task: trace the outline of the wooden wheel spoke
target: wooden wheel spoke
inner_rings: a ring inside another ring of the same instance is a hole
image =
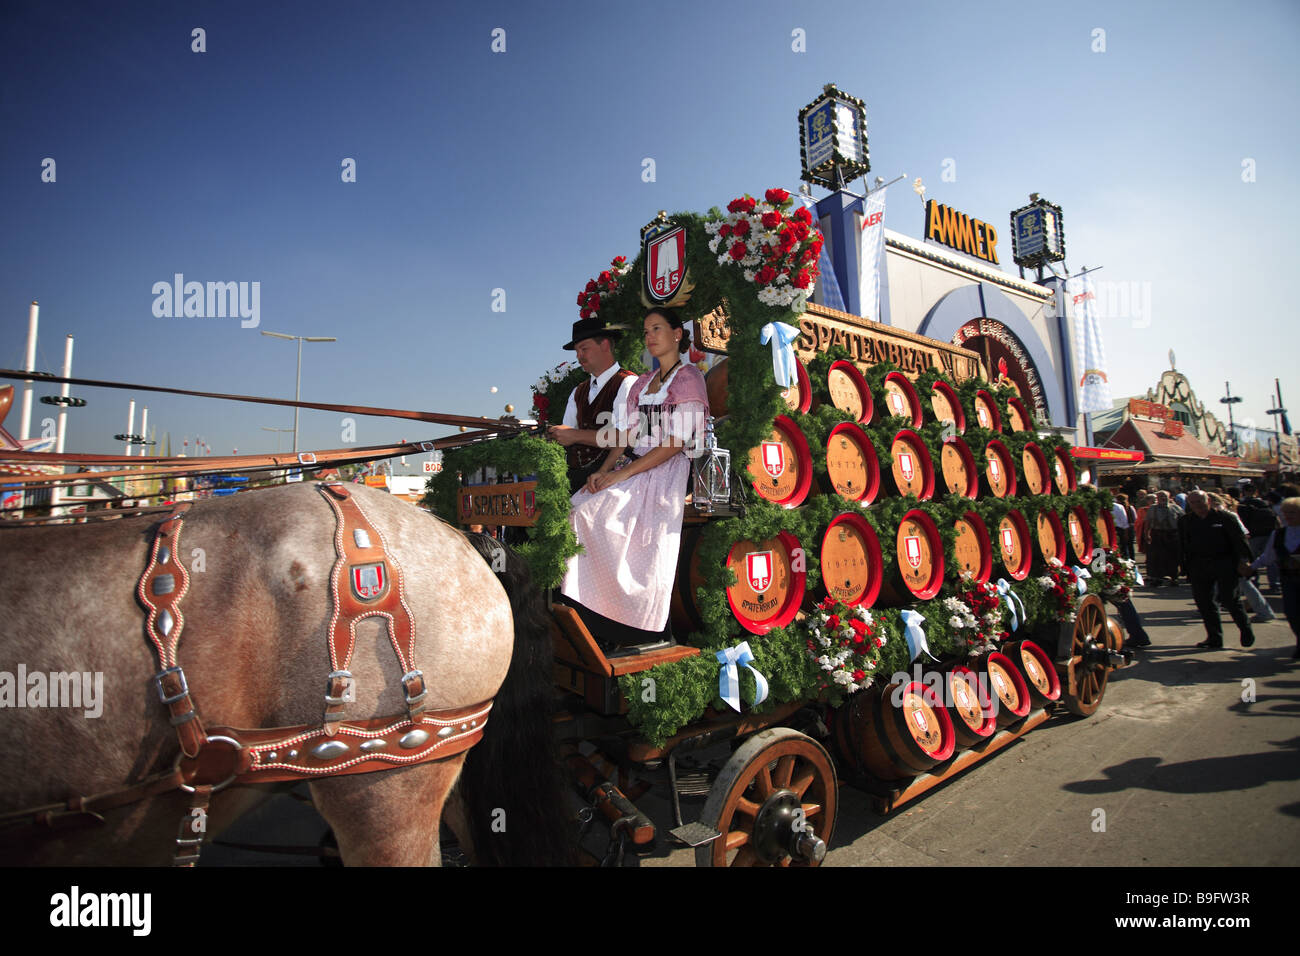
[[[797,758],[795,754],[787,754],[778,760],[773,782],[776,787],[782,789],[789,789]]]
[[[814,782],[816,778],[815,772],[809,767],[807,772],[801,775],[798,779],[788,782],[787,787],[794,792],[797,797],[802,798]]]
[[[740,848],[748,845],[750,836],[750,832],[743,830],[733,830],[718,838],[725,841],[724,845],[728,851]]]
[[[765,799],[772,794],[774,789],[772,776],[770,766],[764,765],[759,770],[755,782],[758,794],[760,798]]]
[[[805,820],[809,820],[822,813],[823,807],[822,803],[802,803],[801,806]]]
[[[743,816],[752,820],[756,818],[760,808],[760,805],[743,797],[741,797],[737,804],[734,814],[736,816]]]

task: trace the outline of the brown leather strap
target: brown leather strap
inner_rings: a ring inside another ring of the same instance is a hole
[[[415,621],[405,600],[402,570],[388,548],[382,533],[370,521],[345,484],[329,483],[317,487],[336,515],[335,545],[337,557],[330,579],[333,608],[328,634],[331,669],[328,679],[324,720],[326,733],[333,735],[343,718],[344,705],[354,698],[350,669],[357,623],[369,617],[382,618],[402,669],[408,714],[412,720],[422,711],[426,690],[423,675],[414,665]]]
[[[178,831],[173,859],[173,867],[193,867],[198,863],[205,834],[209,802],[214,788],[208,784],[193,787],[189,810],[182,818],[178,826]]]
[[[154,679],[160,700],[169,710],[171,724],[175,727],[184,753],[191,757],[196,756],[206,735],[189,692],[183,671],[178,662],[177,651],[184,624],[180,602],[188,590],[189,574],[180,556],[180,538],[184,516],[190,507],[189,501],[178,505],[156,530],[148,565],[138,584],[137,597],[148,613],[144,628],[156,652],[161,669]]]

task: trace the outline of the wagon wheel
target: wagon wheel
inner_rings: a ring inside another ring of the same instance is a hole
[[[1068,686],[1073,692],[1065,691],[1061,698],[1067,710],[1072,714],[1087,717],[1096,712],[1104,694],[1110,670],[1110,652],[1122,649],[1123,640],[1117,628],[1112,627],[1106,613],[1104,604],[1097,595],[1086,595],[1081,602],[1075,619],[1072,640]]]
[[[696,848],[696,863],[700,866],[761,866],[818,865],[824,856],[834,828],[837,809],[838,787],[835,769],[825,749],[813,739],[788,727],[769,728],[750,737],[733,753],[710,790],[700,821],[722,834],[712,842]]]

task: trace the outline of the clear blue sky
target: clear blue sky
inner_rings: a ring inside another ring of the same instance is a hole
[[[0,366],[22,365],[28,302],[41,301],[40,368],[59,370],[66,333],[76,335],[75,375],[291,398],[296,348],[259,330],[338,337],[339,343],[304,346],[303,398],[497,416],[507,400],[526,410],[531,381],[563,357],[579,288],[615,255],[636,256],[639,228],[660,209],[704,211],[743,192],[798,185],[797,111],[831,81],[867,101],[872,175],[924,177],[931,197],[998,225],[1035,190],[1064,207],[1069,267],[1105,266],[1096,277],[1149,290],[1152,314],[1143,320],[1112,318],[1102,326],[1115,396],[1154,386],[1171,347],[1203,399],[1218,399],[1225,378],[1245,400],[1236,411],[1264,425],[1274,376],[1300,419],[1300,388],[1291,299],[1296,243],[1300,6],[1290,2],[1212,3],[938,4],[719,2],[588,3],[7,3],[0,13],[0,202],[5,224],[0,270]],[[139,394],[160,437],[203,434],[217,453],[271,451],[292,411]],[[260,282],[260,329],[244,329],[238,319],[155,318],[153,284],[181,272],[188,280]],[[72,414],[68,449],[112,453],[126,424],[127,393],[80,389],[92,406]],[[370,418],[357,423],[359,443],[434,437],[441,430]],[[923,209],[911,190],[893,189],[886,226],[919,238]],[[302,448],[340,446],[339,415],[303,412]],[[357,183],[341,182],[341,161],[356,159]],[[206,30],[206,53],[191,52],[193,28]],[[57,182],[40,181],[44,158],[56,160]],[[641,181],[644,158],[655,159],[656,182]],[[505,53],[491,51],[493,29],[505,30]],[[806,53],[792,51],[793,30],[806,31]],[[491,311],[496,288],[506,290],[506,312]],[[1255,182],[1243,182],[1243,160],[1253,160]]]

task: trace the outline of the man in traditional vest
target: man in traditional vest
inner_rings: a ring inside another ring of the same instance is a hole
[[[575,493],[599,467],[612,445],[607,441],[603,448],[600,443],[602,428],[607,439],[612,437],[609,425],[620,431],[626,431],[627,400],[636,375],[618,366],[613,353],[614,340],[623,332],[622,326],[610,326],[597,317],[574,322],[571,341],[562,347],[575,352],[578,363],[590,377],[574,389],[569,398],[561,424],[549,427],[547,435],[567,447],[568,473],[571,494]]]

